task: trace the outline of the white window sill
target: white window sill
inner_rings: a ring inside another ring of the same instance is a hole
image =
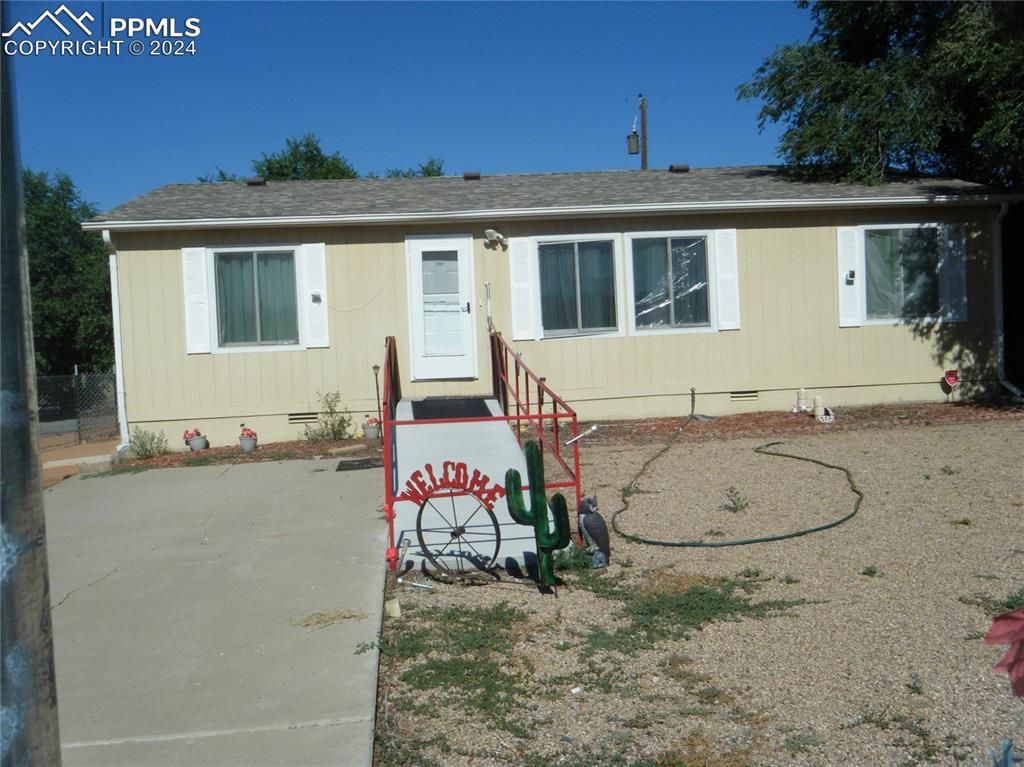
[[[539,340],[550,341],[561,341],[584,340],[624,337],[625,333],[620,330],[588,334],[556,335],[550,335],[546,336],[542,334]]]
[[[679,335],[700,334],[715,333],[719,332],[717,328],[712,326],[696,326],[692,327],[650,328],[636,328],[632,329],[632,334],[638,337],[645,336],[668,335]]]
[[[260,353],[277,352],[287,352],[304,351],[308,348],[301,344],[268,344],[264,345],[213,347],[212,352],[214,354]]]
[[[947,324],[962,324],[968,320],[957,319],[957,320],[939,317],[920,317],[918,318],[882,319],[864,319],[861,326],[875,326],[880,327],[906,325],[911,326],[919,323],[936,324],[944,325]]]

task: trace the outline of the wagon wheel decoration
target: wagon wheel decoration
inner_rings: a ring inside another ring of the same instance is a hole
[[[491,508],[475,494],[459,488],[440,488],[433,490],[420,504],[417,519],[417,535],[422,553],[440,571],[455,578],[474,572],[491,570],[497,558],[501,542],[499,525]]]

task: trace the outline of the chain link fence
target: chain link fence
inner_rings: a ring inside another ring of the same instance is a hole
[[[81,373],[76,375],[43,376],[37,377],[37,392],[39,409],[40,431],[42,435],[63,435],[81,442],[104,440],[117,436],[119,432],[117,414],[115,376],[113,372],[103,373]]]

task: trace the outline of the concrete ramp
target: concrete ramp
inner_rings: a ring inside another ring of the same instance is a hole
[[[399,569],[433,567],[423,553],[417,530],[417,518],[423,508],[424,543],[453,571],[473,572],[496,551],[495,565],[511,569],[531,564],[535,558],[535,544],[532,529],[515,523],[510,517],[504,495],[505,473],[510,468],[517,469],[527,484],[525,458],[510,424],[505,421],[457,421],[446,423],[419,423],[395,426],[396,494],[412,497],[394,502],[396,547],[401,550],[403,539],[411,542],[405,561],[399,563]],[[414,421],[412,401],[404,400],[397,404],[396,421]],[[491,416],[504,417],[496,400],[488,398],[482,400]],[[465,534],[456,539],[449,532],[455,527]],[[492,513],[500,542],[495,539]]]

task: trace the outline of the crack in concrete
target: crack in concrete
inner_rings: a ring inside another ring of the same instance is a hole
[[[66,593],[64,597],[58,602],[50,607],[52,611],[64,604],[74,593],[88,589],[116,573],[122,567],[119,565],[112,570],[104,575],[85,585],[74,589]]]

